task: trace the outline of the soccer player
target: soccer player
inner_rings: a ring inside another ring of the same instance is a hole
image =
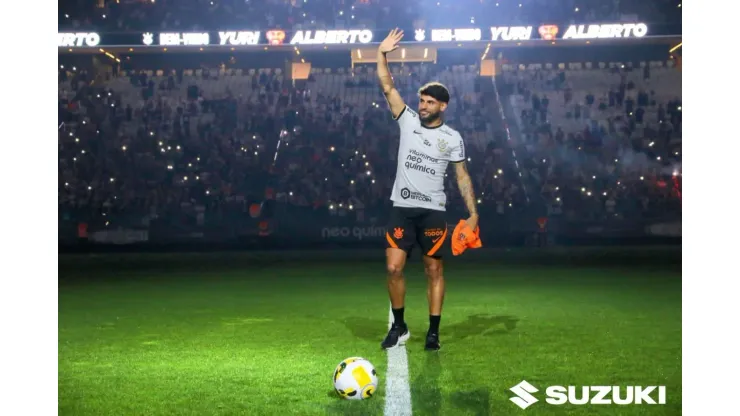
[[[400,126],[400,138],[397,170],[391,197],[393,204],[386,239],[387,282],[394,322],[381,346],[386,349],[403,344],[408,340],[410,333],[404,319],[404,307],[406,287],[403,272],[405,264],[415,244],[420,246],[426,275],[428,280],[429,326],[425,343],[425,350],[440,350],[439,329],[443,300],[445,294],[441,248],[447,236],[447,224],[445,218],[446,195],[444,188],[445,173],[449,162],[454,164],[458,187],[470,215],[466,222],[473,230],[478,226],[478,219],[472,183],[465,164],[465,149],[462,137],[457,131],[444,124],[442,116],[449,102],[449,92],[445,86],[436,82],[428,83],[419,89],[418,113],[408,107],[395,87],[387,65],[386,55],[398,48],[404,32],[394,28],[380,45],[377,54],[377,72],[380,84],[393,116]]]

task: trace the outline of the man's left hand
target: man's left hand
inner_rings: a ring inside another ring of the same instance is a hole
[[[469,226],[471,230],[475,231],[478,225],[479,217],[477,214],[472,214],[466,221],[467,225]]]

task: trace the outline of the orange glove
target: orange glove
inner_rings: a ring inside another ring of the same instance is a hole
[[[463,253],[466,249],[471,248],[473,249],[482,247],[482,243],[479,236],[479,226],[474,231],[468,226],[466,220],[461,220],[454,229],[451,241],[452,252],[455,257]]]

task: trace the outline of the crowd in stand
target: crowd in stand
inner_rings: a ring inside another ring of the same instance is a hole
[[[655,216],[681,212],[681,133],[682,111],[680,93],[681,73],[669,63],[652,69],[648,63],[643,67],[617,64],[613,67],[572,70],[557,69],[507,72],[502,83],[508,92],[522,140],[516,145],[523,160],[525,175],[531,179],[538,194],[549,206],[551,215],[563,213],[573,218],[586,217],[596,219]]]
[[[315,78],[293,86],[275,72],[228,78],[248,80],[250,88],[240,92],[210,90],[208,82],[230,74],[201,72],[199,76],[183,76],[181,72],[152,79],[143,72],[133,72],[101,84],[91,84],[88,74],[75,68],[60,68],[59,190],[61,211],[105,221],[116,213],[152,218],[248,210],[250,205],[270,199],[340,215],[359,210],[377,212],[388,204],[396,168],[398,131],[372,75],[360,75],[362,68],[356,68],[357,76],[343,75],[347,86],[359,77],[366,81],[356,87],[370,89],[377,99],[362,106],[333,91],[318,91]],[[500,214],[524,207],[524,200],[504,135],[492,133],[492,98],[471,85],[447,84],[457,98],[445,117],[467,138],[470,170],[482,204],[495,204]],[[417,80],[431,78],[448,79],[451,69],[430,64],[422,69],[417,67],[396,78],[396,84],[410,106],[415,107]],[[447,180],[450,207],[464,208],[450,168]]]

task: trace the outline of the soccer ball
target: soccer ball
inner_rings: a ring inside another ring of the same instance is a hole
[[[334,387],[337,393],[343,398],[351,400],[361,400],[370,398],[376,392],[378,385],[377,373],[373,365],[366,359],[359,357],[350,357],[339,363],[334,372],[333,379]]]

